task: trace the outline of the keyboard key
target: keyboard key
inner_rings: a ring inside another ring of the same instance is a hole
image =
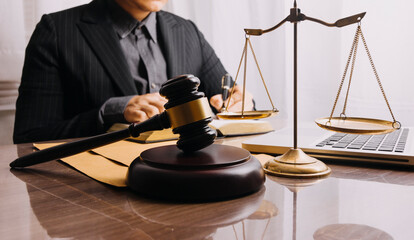
[[[393,148],[391,147],[381,147],[383,148],[379,148],[378,151],[383,151],[392,152],[393,150]]]
[[[345,148],[349,145],[346,143],[338,143],[332,146],[334,148]]]
[[[375,150],[378,148],[376,147],[364,147],[363,150]]]

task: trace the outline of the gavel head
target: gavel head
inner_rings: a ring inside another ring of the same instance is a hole
[[[217,136],[216,131],[209,127],[208,125],[212,120],[212,113],[207,99],[203,93],[197,91],[200,81],[198,78],[192,75],[180,75],[164,83],[160,90],[160,94],[169,100],[164,107],[165,107],[173,132],[180,135],[177,145],[178,148],[186,152],[196,151],[206,147],[212,144]]]

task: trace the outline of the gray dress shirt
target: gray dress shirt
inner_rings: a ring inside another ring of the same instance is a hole
[[[152,12],[141,22],[135,19],[112,0],[108,0],[111,11],[110,19],[112,22],[113,27],[119,38],[120,44],[128,64],[130,71],[132,77],[139,95],[158,92],[161,86],[167,79],[167,70],[166,62],[157,41],[156,13]],[[128,102],[133,96],[125,96],[108,99],[100,109],[100,122],[108,127],[112,124],[118,122],[125,122],[123,115],[124,110]]]

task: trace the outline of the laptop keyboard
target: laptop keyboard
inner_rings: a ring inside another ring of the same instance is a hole
[[[409,128],[395,130],[393,133],[378,135],[364,135],[354,134],[336,133],[332,135],[316,145],[318,147],[324,147],[331,146],[332,148],[343,149],[366,150],[376,151],[393,152],[403,153],[407,141]]]

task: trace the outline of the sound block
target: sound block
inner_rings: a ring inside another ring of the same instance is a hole
[[[128,173],[128,186],[133,190],[142,195],[159,199],[181,201],[213,201],[234,198],[250,194],[255,192],[261,189],[265,180],[265,174],[259,161],[252,156],[247,150],[235,147],[223,145],[213,144],[208,147],[195,152],[186,153],[180,150],[174,145],[163,146],[150,149],[142,152],[140,156],[131,163]]]

